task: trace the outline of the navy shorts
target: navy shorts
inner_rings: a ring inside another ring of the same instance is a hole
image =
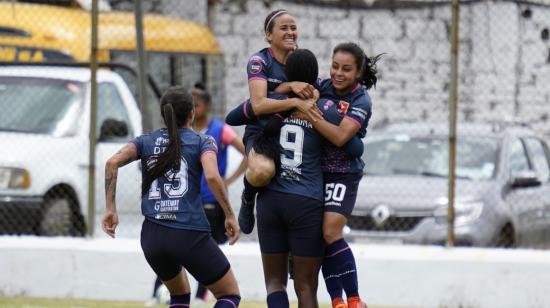
[[[209,285],[214,283],[223,277],[230,270],[230,265],[227,259],[214,240],[207,231],[201,231],[187,230],[167,227],[150,221],[145,219],[142,226],[141,235],[141,245],[146,259],[153,270],[161,280],[166,281],[172,279],[178,275],[183,267],[198,281],[204,285]]]
[[[359,183],[363,175],[362,173],[324,173],[325,193],[325,211],[338,213],[348,218],[351,214],[355,205]]]
[[[323,203],[318,200],[294,194],[277,192],[269,189],[265,189],[257,196],[257,218],[258,234],[261,252],[265,254],[269,254],[291,252],[291,255],[307,257],[320,257],[324,255],[324,247],[322,227],[323,215]]]
[[[212,203],[204,203],[203,206],[205,213],[210,225],[211,233],[212,237],[218,244],[222,244],[226,243],[228,239],[225,233],[225,215],[219,203],[216,202]]]

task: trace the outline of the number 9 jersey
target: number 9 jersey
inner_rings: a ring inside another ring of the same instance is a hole
[[[201,197],[201,179],[202,171],[201,156],[208,152],[217,153],[216,143],[212,137],[198,133],[188,128],[179,129],[181,146],[181,155],[180,170],[175,174],[171,169],[164,175],[154,180],[148,192],[143,195],[141,205],[142,213],[146,219],[158,224],[170,227],[189,230],[210,231],[209,225],[202,206]],[[164,152],[169,142],[167,129],[163,128],[148,134],[141,135],[131,141],[136,147],[138,155],[142,165],[142,179],[146,167],[154,162],[158,154]]]
[[[323,174],[321,168],[321,159],[323,142],[324,140],[308,121],[295,118],[285,118],[281,129],[279,143],[280,143],[281,163],[276,175],[267,187],[278,192],[295,194],[323,201]]]

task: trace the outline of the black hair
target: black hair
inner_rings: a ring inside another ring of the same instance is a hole
[[[192,98],[188,90],[180,86],[175,86],[167,89],[160,99],[161,114],[168,131],[168,136],[169,140],[165,151],[148,159],[147,164],[144,168],[145,172],[142,184],[142,195],[148,192],[153,181],[163,175],[170,170],[173,170],[174,177],[180,169],[181,155],[181,142],[179,133],[179,129],[182,125],[186,124],[190,114],[195,109]]]
[[[306,49],[298,49],[289,54],[285,66],[285,73],[287,77],[288,81],[298,81],[305,82],[311,84],[315,84],[318,77],[318,64],[317,60],[315,56],[310,50]]]
[[[347,42],[339,44],[334,48],[333,52],[333,56],[338,52],[343,52],[350,53],[355,59],[357,67],[362,73],[359,82],[367,89],[369,89],[376,86],[377,80],[377,72],[376,65],[377,61],[381,58],[382,54],[369,58],[365,53],[361,47],[355,43],[351,42]]]
[[[284,9],[279,9],[271,12],[267,15],[264,21],[264,27],[263,29],[265,33],[272,32],[275,22],[276,18],[281,15],[288,14],[288,11]],[[277,14],[278,16],[274,18]]]
[[[205,86],[203,83],[197,82],[191,92],[192,95],[194,99],[196,98],[208,105],[210,105],[212,100],[210,93],[207,91]]]

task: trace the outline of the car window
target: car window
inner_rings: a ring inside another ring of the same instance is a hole
[[[511,173],[515,173],[525,171],[529,171],[530,169],[528,158],[527,158],[523,144],[520,139],[514,139],[511,143],[510,147],[509,160],[509,169]]]
[[[538,176],[541,181],[546,182],[549,180],[550,176],[549,164],[544,145],[542,143],[539,139],[533,138],[525,138],[524,141],[532,164]]]
[[[132,133],[128,113],[115,85],[111,83],[100,83],[98,87],[97,124],[97,136],[100,136],[100,131],[102,123],[107,119],[112,119],[126,123],[129,131],[127,135],[121,138],[126,140],[134,134]]]

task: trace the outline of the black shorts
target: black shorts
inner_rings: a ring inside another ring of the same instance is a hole
[[[313,257],[319,257],[324,255],[324,247],[322,227],[323,213],[323,203],[318,200],[294,194],[284,193],[265,189],[257,196],[257,218],[258,234],[261,252],[266,254],[291,252],[294,256]]]
[[[146,259],[153,270],[161,280],[166,281],[174,278],[180,273],[182,266],[198,281],[204,285],[209,285],[219,280],[229,271],[230,267],[228,260],[208,232],[179,229],[163,226],[145,219],[142,226],[141,235],[141,245]]]
[[[226,243],[228,239],[225,233],[225,215],[219,203],[215,202],[216,203],[204,203],[203,206],[206,215],[210,225],[211,233],[212,237],[218,244],[222,244]]]
[[[355,205],[359,183],[362,177],[362,173],[324,173],[325,193],[325,211],[340,213],[346,217],[350,216]]]

